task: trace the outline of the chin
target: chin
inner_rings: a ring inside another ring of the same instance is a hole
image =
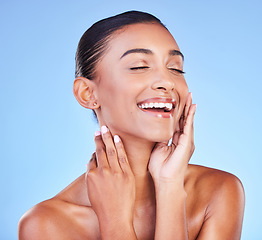
[[[172,137],[172,135],[168,137],[159,137],[154,139],[154,142],[169,142]]]
[[[173,136],[173,131],[164,131],[158,130],[160,131],[152,131],[148,134],[144,134],[144,138],[145,138],[153,142],[166,142],[170,140]]]

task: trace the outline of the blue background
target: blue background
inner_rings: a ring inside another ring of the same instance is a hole
[[[74,98],[72,91],[74,76],[74,57],[78,41],[86,29],[97,20],[128,10],[140,10],[149,12],[160,18],[167,26],[177,41],[185,57],[186,78],[195,102],[198,106],[195,122],[195,136],[196,150],[191,162],[232,172],[242,180],[246,194],[246,205],[242,235],[242,239],[262,239],[261,226],[262,202],[261,159],[261,90],[262,19],[261,14],[262,5],[260,1],[202,1],[178,1],[174,0],[148,1],[135,0],[127,2],[121,1],[68,1],[7,1],[0,0],[0,23],[1,31],[0,44],[1,92],[0,96],[1,122],[0,134],[1,158],[0,239],[17,239],[17,222],[24,212],[37,203],[53,196],[85,171],[85,165],[94,149],[93,134],[98,128],[91,112],[81,107]]]

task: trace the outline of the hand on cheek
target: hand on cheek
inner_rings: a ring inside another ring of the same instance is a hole
[[[193,125],[193,120],[196,108],[196,104],[192,104],[192,95],[193,94],[189,93],[185,106],[184,110],[179,122],[179,126],[173,135],[172,143],[169,147],[166,143],[157,143],[151,155],[149,166],[149,170],[155,182],[178,182],[183,184],[184,178],[188,163],[194,151]]]

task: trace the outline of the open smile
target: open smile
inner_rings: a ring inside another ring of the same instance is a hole
[[[138,107],[144,112],[152,116],[162,118],[169,118],[173,117],[173,114],[176,103],[175,99],[161,98],[150,98],[138,103]]]

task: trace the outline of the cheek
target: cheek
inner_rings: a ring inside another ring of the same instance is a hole
[[[181,99],[183,99],[183,104],[185,105],[189,92],[189,90],[187,85],[185,82],[183,90],[180,92],[182,92],[181,95]]]
[[[179,95],[180,99],[180,107],[179,111],[182,113],[183,110],[189,93],[189,90],[186,82],[185,79],[184,80],[180,82],[180,83],[177,87],[177,91]]]
[[[184,77],[183,76],[183,81],[181,81],[180,87],[181,95],[183,95],[184,97],[188,97],[187,96],[189,92],[188,86]]]
[[[176,84],[176,90],[179,96],[179,102],[178,109],[176,111],[176,115],[173,127],[173,131],[177,131],[180,130],[179,127],[179,121],[183,113],[186,102],[189,92],[187,84],[185,80],[186,79],[181,80],[180,82]]]
[[[101,107],[101,116],[103,119],[104,123],[109,123],[107,124],[123,119],[128,113],[132,111],[132,107],[130,105],[130,100],[131,98],[129,89],[124,85],[120,83],[120,84],[113,81],[107,82],[105,80],[105,83],[100,85],[99,88],[98,95],[99,103]]]

